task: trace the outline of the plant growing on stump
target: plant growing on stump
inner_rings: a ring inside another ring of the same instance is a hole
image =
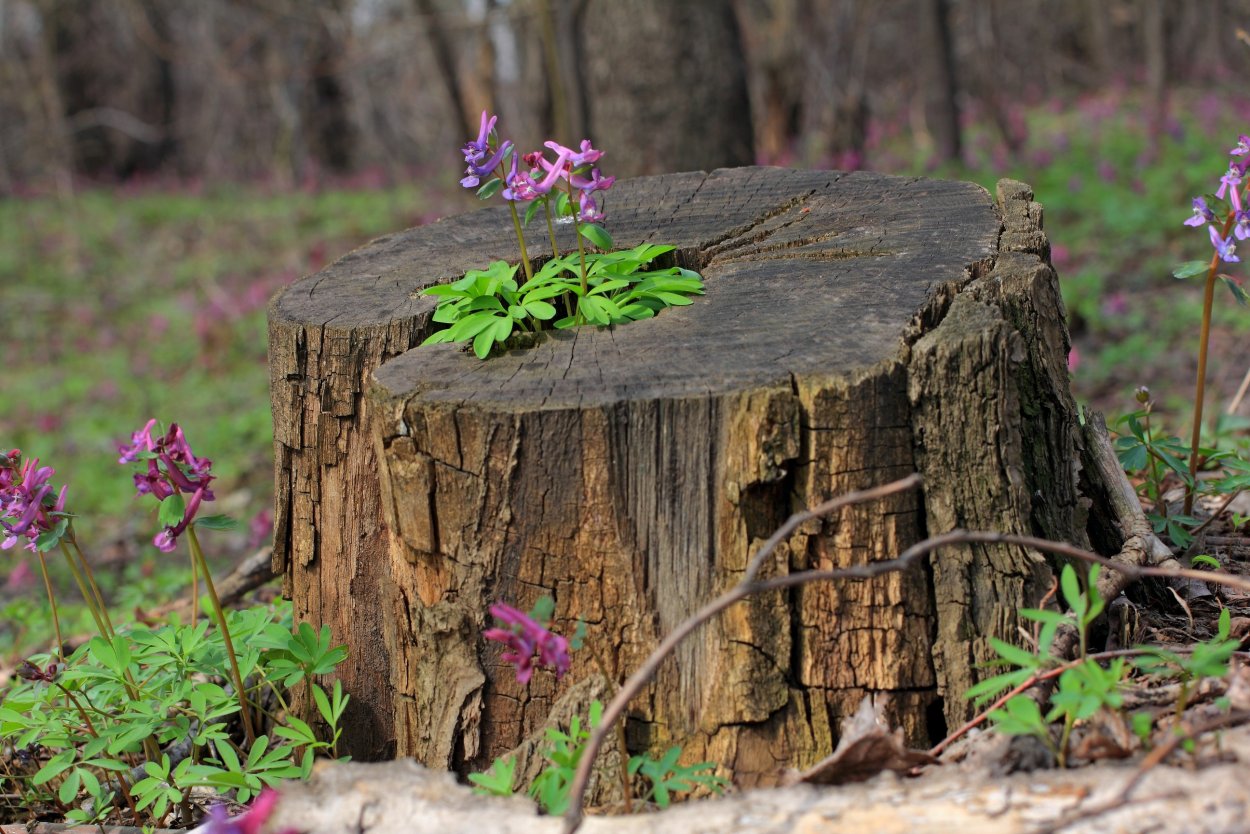
[[[690,296],[704,292],[699,274],[675,265],[653,269],[655,260],[674,251],[672,246],[644,244],[627,251],[613,252],[613,239],[600,224],[605,217],[598,200],[616,181],[593,166],[604,154],[585,139],[576,150],[552,141],[545,142],[545,149],[520,156],[510,140],[501,140],[495,130],[496,117],[483,112],[479,134],[461,149],[467,166],[462,186],[476,189],[481,200],[500,194],[508,204],[521,258],[516,266],[497,260],[485,270],[471,270],[459,281],[427,288],[424,293],[440,299],[432,319],[448,326],[427,338],[425,344],[468,341],[479,358],[486,358],[495,345],[505,342],[515,330],[533,333],[551,326],[558,329],[590,324],[605,326],[650,318],[666,307],[690,304]],[[540,211],[544,214],[552,257],[535,271],[522,231]],[[557,222],[573,222],[578,250],[561,256],[555,230]],[[527,204],[523,220],[517,203]],[[524,280],[517,283],[517,269],[523,270]],[[603,251],[587,252],[587,243]]]

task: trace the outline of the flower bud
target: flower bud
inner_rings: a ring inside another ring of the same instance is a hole
[[[1138,387],[1135,392],[1135,399],[1141,404],[1147,404],[1151,398],[1150,390],[1144,385]]]

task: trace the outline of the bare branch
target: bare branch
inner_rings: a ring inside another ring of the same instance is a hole
[[[761,548],[751,560],[746,579],[713,600],[675,628],[627,680],[606,708],[583,753],[570,790],[570,801],[565,816],[564,833],[573,834],[582,822],[584,794],[594,763],[606,737],[629,703],[651,679],[662,663],[678,644],[702,625],[735,603],[753,594],[824,580],[867,579],[908,569],[922,557],[945,546],[964,543],[1013,544],[1101,565],[1118,572],[1128,581],[1148,576],[1192,578],[1250,592],[1250,579],[1213,571],[1148,567],[1120,562],[1071,545],[1028,536],[982,531],[956,530],[918,542],[894,559],[831,570],[809,570],[758,581],[753,578],[761,562],[790,533],[804,521],[851,503],[859,503],[919,485],[919,476],[912,476],[875,489],[852,493],[791,517]]]

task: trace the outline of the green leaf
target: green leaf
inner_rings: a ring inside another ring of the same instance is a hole
[[[159,504],[158,517],[158,524],[163,527],[174,527],[180,523],[185,513],[185,500],[180,492],[169,495]]]
[[[1035,669],[1040,665],[1040,659],[1034,654],[1022,648],[997,638],[990,638],[991,645],[1000,657],[1012,664],[1022,668]]]
[[[67,805],[73,802],[77,795],[81,782],[81,777],[82,771],[77,768],[71,771],[62,783],[58,791],[58,798],[62,803]]]
[[[546,197],[529,201],[524,214],[523,226],[528,226],[534,216],[537,212],[541,205],[545,204]]]
[[[506,759],[498,758],[492,764],[490,769],[484,773],[468,775],[469,780],[475,785],[474,792],[485,795],[506,796],[512,796],[515,778],[516,758]]]
[[[498,177],[494,177],[479,188],[476,193],[479,200],[484,200],[489,199],[502,189],[504,185],[504,181]]]
[[[1069,563],[1063,567],[1060,580],[1062,592],[1066,603],[1078,619],[1083,617],[1088,607],[1087,600],[1081,591],[1076,572]]]
[[[557,313],[556,307],[544,301],[532,301],[524,304],[524,309],[529,316],[542,321],[546,321],[554,318]]]
[[[1175,278],[1180,279],[1188,279],[1206,273],[1210,267],[1209,262],[1196,260],[1192,260],[1178,265],[1174,268],[1172,273]]]
[[[489,312],[479,312],[462,319],[448,331],[450,341],[462,341],[470,339],[489,327],[493,326],[496,316]]]
[[[1229,275],[1222,274],[1218,276],[1226,286],[1237,303],[1243,306],[1250,306],[1250,297],[1242,285],[1241,281]]]
[[[495,342],[494,335],[494,326],[482,330],[475,336],[472,343],[472,347],[475,354],[480,360],[485,360]]]
[[[309,725],[297,717],[288,715],[285,719],[287,726],[279,725],[274,726],[273,731],[275,735],[292,741],[300,745],[315,744],[317,740],[315,734]]]
[[[45,553],[51,551],[57,547],[68,528],[69,520],[66,518],[61,518],[54,527],[40,534],[36,539],[35,545],[37,550]]]
[[[195,518],[194,524],[196,526],[211,530],[229,530],[237,528],[238,524],[237,520],[227,515],[221,514]]]
[[[602,227],[592,223],[581,223],[578,227],[579,233],[585,238],[599,248],[606,251],[614,248],[614,244],[610,235]]]
[[[1198,554],[1191,557],[1191,567],[1205,566],[1214,569],[1220,569],[1221,565],[1217,559],[1207,554]]]
[[[73,747],[62,751],[53,756],[39,769],[31,780],[32,785],[41,785],[63,772],[71,766],[76,758],[77,752]]]

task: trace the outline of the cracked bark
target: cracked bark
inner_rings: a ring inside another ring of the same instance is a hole
[[[620,247],[648,241],[676,244],[678,261],[705,273],[707,297],[626,328],[565,332],[483,363],[449,345],[406,350],[427,334],[432,303],[414,292],[513,253],[505,209],[480,211],[375,242],[282,294],[271,309],[279,495],[277,565],[285,569],[298,614],[329,622],[366,662],[345,669],[349,690],[374,716],[375,746],[440,768],[479,769],[541,728],[551,707],[596,669],[587,659],[561,682],[542,669],[525,689],[479,636],[496,599],[526,608],[543,594],[555,597],[557,626],[569,633],[580,618],[612,675],[624,676],[689,611],[739,580],[752,551],[795,509],[921,470],[927,489],[810,524],[784,545],[765,573],[842,566],[892,556],[929,533],[975,525],[1084,542],[1077,491],[1075,410],[1066,386],[1066,331],[1039,208],[1024,185],[1003,181],[996,201],[976,185],[864,174],[748,168],[621,181],[611,195],[611,231]],[[1009,547],[977,546],[936,558],[928,570],[861,583],[779,592],[744,603],[688,641],[634,708],[628,728],[631,748],[682,743],[689,759],[719,761],[744,784],[770,783],[787,767],[807,767],[834,749],[838,724],[866,692],[880,693],[913,742],[924,743],[967,710],[961,698],[990,635],[1014,638],[1016,605],[1036,602],[1050,575],[1042,556]]]

